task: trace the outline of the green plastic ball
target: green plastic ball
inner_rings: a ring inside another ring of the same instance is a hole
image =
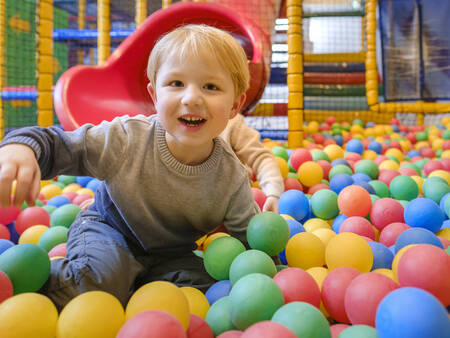
[[[236,329],[231,320],[230,311],[230,303],[229,296],[224,296],[213,303],[209,309],[206,315],[205,320],[212,330],[215,337],[219,335],[224,332]]]
[[[57,226],[64,226],[69,228],[74,221],[76,217],[81,210],[80,206],[73,204],[66,204],[61,206],[54,211],[52,213],[50,217],[50,227]]]
[[[233,286],[238,280],[247,275],[254,273],[260,273],[268,276],[273,278],[277,271],[275,264],[269,255],[262,251],[256,250],[247,250],[236,257],[233,261],[230,267],[229,276],[229,280]]]
[[[446,182],[444,183],[437,180],[433,180],[428,182],[425,189],[422,186],[423,193],[425,197],[431,199],[439,205],[441,200],[443,196],[450,192],[450,187]]]
[[[324,160],[330,162],[330,159],[327,153],[326,153],[322,150],[318,149],[314,149],[316,150],[311,151],[311,154],[313,158],[313,161],[317,162],[319,160]]]
[[[61,226],[55,226],[51,227],[42,234],[37,245],[48,252],[54,247],[59,244],[67,242],[68,236],[68,228]]]
[[[390,186],[390,190],[392,197],[398,200],[404,200],[409,201],[418,197],[419,189],[417,184],[414,179],[408,176],[404,175],[400,175],[391,180]]]
[[[344,164],[338,164],[334,166],[333,166],[329,172],[329,179],[331,180],[335,175],[340,174],[347,174],[351,176],[353,174],[352,169],[348,166]]]
[[[280,146],[276,146],[271,148],[274,155],[274,156],[284,158],[287,162],[289,158],[289,156],[285,148]]]
[[[375,191],[376,195],[381,198],[386,198],[390,197],[390,192],[388,187],[384,182],[376,180],[372,180],[368,182],[372,187]]]
[[[326,220],[333,219],[339,214],[339,210],[337,201],[338,195],[334,191],[327,189],[323,189],[318,191],[311,196],[310,202],[313,213],[319,218]]]
[[[50,260],[47,252],[37,245],[29,243],[15,245],[3,252],[0,256],[0,270],[6,273],[13,284],[14,294],[18,294],[28,292],[36,292],[42,287],[49,277],[50,271]]]
[[[247,230],[247,240],[251,248],[263,251],[270,256],[278,255],[285,247],[289,238],[289,228],[288,224],[284,218],[275,212],[268,211],[266,212],[262,212],[254,216],[249,222]]]
[[[234,259],[240,254],[246,250],[242,242],[235,238],[230,236],[225,236],[216,239],[209,245],[204,255],[204,265],[206,270],[210,276],[217,280],[228,280],[230,267]]]
[[[73,183],[77,183],[76,177],[74,176],[63,175],[59,175],[58,178],[58,182],[60,182],[64,184],[66,186]]]
[[[370,326],[366,325],[352,325],[347,328],[340,333],[339,338],[358,338],[362,337],[367,338],[378,338],[378,335],[376,329]]]
[[[370,160],[362,160],[358,162],[357,163],[355,167],[355,173],[363,173],[367,175],[374,180],[378,178],[379,173],[379,169],[375,162],[374,162]]]
[[[412,169],[416,171],[418,176],[422,175],[421,174],[420,169],[413,163],[405,163],[401,165],[400,168],[404,168],[407,167]]]

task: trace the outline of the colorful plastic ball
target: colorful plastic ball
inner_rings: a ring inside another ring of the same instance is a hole
[[[371,181],[371,178],[367,175],[363,173],[356,173],[352,175],[352,178],[354,182],[367,182],[367,183]]]
[[[450,306],[450,256],[443,250],[435,246],[427,244],[420,244],[412,247],[403,254],[399,261],[397,269],[397,275],[399,283],[402,287],[406,286],[415,287],[428,291],[441,301],[444,306]]]
[[[404,211],[403,207],[397,200],[390,198],[381,198],[374,203],[371,210],[370,217],[372,223],[377,229],[381,231],[384,227],[391,223],[398,222],[404,222],[404,217],[403,215]]]
[[[306,270],[312,267],[323,266],[325,262],[325,247],[321,240],[316,236],[308,232],[304,232],[295,235],[290,238],[286,246],[286,258],[289,266],[299,268]]]
[[[296,178],[288,177],[284,179],[284,191],[291,190],[296,190],[303,191],[303,187],[299,180]],[[261,209],[262,211],[262,208]]]
[[[382,300],[377,310],[376,317],[376,328],[379,338],[412,338],[435,337],[448,337],[450,330],[450,323],[447,311],[443,305],[432,295],[426,291],[412,287],[404,287],[393,291]]]
[[[218,300],[223,297],[228,296],[231,290],[232,286],[230,281],[228,280],[222,280],[215,283],[206,291],[205,295],[210,305],[212,305]]]
[[[339,146],[335,144],[329,144],[324,148],[324,152],[327,154],[330,159],[330,161],[332,161],[338,158],[344,158],[344,150]]]
[[[320,160],[324,160],[329,162],[329,158],[328,156],[323,150],[319,149],[316,149],[311,151],[311,154],[313,158],[313,161],[316,162]]]
[[[190,313],[198,316],[204,319],[208,310],[210,306],[208,301],[204,294],[198,289],[191,287],[188,286],[184,287],[179,288],[184,294],[189,304]]]
[[[49,229],[48,226],[44,225],[33,225],[25,230],[21,235],[18,240],[18,244],[29,243],[34,244],[38,244],[39,240],[43,233]]]
[[[36,293],[25,293],[9,298],[0,304],[0,330],[2,338],[34,337],[45,338],[51,338],[55,337],[58,318],[58,313],[56,308],[50,299],[43,295]]]
[[[276,146],[271,149],[274,155],[274,156],[283,158],[284,160],[288,161],[289,157],[289,156],[285,148],[280,146]]]
[[[361,160],[356,163],[355,168],[355,173],[363,173],[367,175],[373,179],[377,179],[379,174],[379,170],[378,167],[373,161],[369,160]]]
[[[4,239],[0,239],[0,255],[5,251],[10,248],[14,246],[15,245],[12,241]]]
[[[84,201],[94,198],[89,194],[76,194],[78,195],[74,197],[71,203],[80,206]]]
[[[373,180],[368,182],[372,187],[375,191],[375,194],[379,197],[381,198],[390,197],[390,192],[388,186],[384,183],[380,181],[376,180]]]
[[[204,319],[200,317],[193,314],[190,315],[190,320],[188,329],[186,333],[188,338],[214,338],[214,335],[211,329]]]
[[[371,326],[367,325],[352,325],[345,329],[340,333],[339,338],[362,338],[360,337],[369,338],[378,338],[377,332],[375,328]]]
[[[263,251],[270,256],[274,256],[280,253],[285,247],[289,238],[289,227],[286,221],[279,214],[269,211],[262,212],[254,216],[249,222],[246,234],[249,246],[254,249]]]
[[[430,173],[429,176],[430,177],[440,177],[444,179],[447,183],[448,184],[450,185],[450,174],[449,169],[442,168],[444,169],[440,170],[436,170]]]
[[[69,204],[71,203],[70,199],[63,195],[59,195],[53,197],[47,201],[47,205],[52,205],[58,207],[63,206],[61,205]]]
[[[57,245],[50,250],[48,254],[50,258],[55,257],[65,257],[66,255],[66,243],[62,243]]]
[[[57,245],[62,243],[66,243],[68,239],[68,228],[61,226],[54,226],[45,231],[40,237],[38,243],[39,247],[40,247],[48,252],[52,249]]]
[[[434,201],[435,203],[439,204],[443,196],[450,192],[450,187],[447,183],[443,183],[435,180],[429,181],[430,177],[425,181],[423,188],[423,193],[425,197],[430,199]]]
[[[337,200],[337,194],[331,190],[324,189],[318,191],[312,196],[310,201],[312,210],[315,215],[320,218],[327,220],[335,218],[339,213],[338,205]]]
[[[331,337],[329,325],[327,320],[320,311],[314,306],[305,302],[292,302],[284,305],[276,311],[272,318],[272,321],[277,322],[289,328],[299,337],[311,338],[315,337],[320,338],[327,338]]]
[[[231,320],[230,309],[230,296],[226,296],[217,300],[210,308],[206,316],[205,320],[213,331],[214,336],[218,336],[228,331],[235,330],[236,328]]]
[[[280,157],[274,157],[274,158],[277,163],[282,177],[285,178],[286,178],[289,172],[289,165],[287,161]]]
[[[290,190],[284,192],[280,197],[278,205],[278,210],[280,214],[286,214],[292,216],[296,220],[300,222],[308,215],[309,211],[309,200],[303,192],[296,190]]]
[[[353,175],[353,171],[352,170],[348,165],[342,164],[337,164],[332,167],[328,174],[330,181],[335,175],[342,174]]]
[[[77,215],[81,210],[81,209],[78,205],[74,204],[65,204],[54,211],[50,217],[50,225],[51,227],[58,226],[63,226],[67,228],[69,228],[75,219]]]
[[[405,223],[413,227],[418,227],[427,229],[434,233],[439,230],[445,218],[445,216],[438,204],[436,204],[433,200],[426,198],[416,198],[408,203],[404,211],[404,215]]]
[[[0,270],[0,304],[5,300],[13,296],[13,287],[12,283],[10,279],[6,273]]]
[[[373,151],[377,153],[378,154],[380,154],[382,150],[382,144],[377,141],[371,141],[369,144],[368,149]]]
[[[417,184],[411,177],[403,175],[399,175],[392,179],[389,188],[391,192],[393,198],[400,200],[405,200],[410,201],[416,198],[419,193],[419,189]]]
[[[360,154],[362,154],[364,150],[364,146],[360,140],[356,139],[351,139],[346,145],[346,151],[349,152],[354,152]]]
[[[21,211],[21,209],[20,208],[13,205],[10,206],[6,208],[4,208],[0,207],[0,223],[4,225],[5,225],[9,224],[15,220]]]
[[[433,233],[427,229],[423,228],[410,228],[401,233],[398,237],[395,243],[395,252],[398,253],[402,248],[407,246],[411,244],[429,244],[434,245],[442,249],[444,248],[438,237]]]
[[[330,229],[330,226],[328,222],[322,219],[318,218],[310,218],[303,224],[303,228],[308,232],[312,232],[318,229]]]
[[[44,196],[46,200],[50,200],[52,197],[63,194],[62,193],[62,188],[52,182],[52,183],[45,186],[41,188],[40,193]]]
[[[181,323],[185,330],[188,328],[190,315],[189,310],[189,303],[183,292],[174,284],[164,281],[154,281],[146,284],[140,287],[131,297],[126,307],[125,315],[127,320],[139,313],[148,310],[160,310],[165,311],[175,316],[180,323]]]
[[[16,230],[18,234],[22,234],[25,230],[34,225],[43,225],[50,226],[50,216],[46,210],[38,206],[30,207],[23,210],[18,216],[15,224]]]
[[[227,233],[223,232],[216,232],[209,235],[207,236],[205,240],[202,244],[202,248],[204,252],[205,252],[210,244],[215,240],[222,237],[227,237],[231,236]]]
[[[321,292],[322,298],[325,308],[332,318],[341,323],[350,323],[347,315],[345,311],[344,297],[347,289],[352,280],[360,274],[359,270],[349,267],[340,267],[328,273],[323,282]]]
[[[331,338],[338,338],[340,333],[350,326],[346,324],[334,324],[330,326],[331,336]]]
[[[0,225],[0,239],[10,240],[11,235],[8,229],[5,225],[1,224]]]
[[[341,227],[340,225],[339,233],[350,232],[358,235],[367,237],[375,241],[375,232],[370,222],[366,218],[359,216],[351,216],[342,222]]]
[[[348,218],[347,216],[343,214],[340,214],[333,220],[332,225],[332,229],[336,234],[339,233],[340,229],[340,227],[343,221]]]
[[[332,177],[330,181],[330,189],[336,193],[337,194],[339,194],[344,188],[353,184],[354,182],[353,177],[348,174],[343,173],[341,174],[337,174]]]
[[[297,338],[296,334],[291,330],[285,326],[279,323],[272,321],[262,321],[254,324],[245,330],[241,337],[244,338],[277,338],[281,337],[286,338]]]
[[[321,300],[321,293],[318,285],[312,276],[304,270],[296,268],[286,268],[277,273],[273,278],[274,282],[278,285],[282,292],[284,297],[284,302],[285,304],[296,301],[300,301],[308,303],[318,308],[319,308]]]
[[[298,169],[298,176],[301,183],[303,185],[307,187],[310,187],[316,184],[320,183],[323,178],[323,171],[321,166],[315,162],[311,161],[307,161],[307,162],[302,163],[300,167]]]
[[[144,337],[154,338],[166,336],[176,338],[187,338],[186,332],[178,320],[172,315],[164,311],[152,310],[150,311],[145,311],[138,314],[129,319],[120,329],[117,335],[117,338],[139,337]]]
[[[94,178],[87,176],[79,176],[77,177],[76,178],[76,182],[82,186],[82,187],[86,187],[86,185]]]
[[[245,251],[245,246],[236,238],[229,236],[224,236],[213,241],[205,252],[204,255],[204,265],[207,272],[216,280],[229,280],[229,273],[230,267],[234,259],[240,254]]]
[[[397,170],[383,169],[385,170],[381,170],[379,176],[378,175],[378,180],[384,183],[389,187],[392,180],[396,177],[400,175],[400,174]]]
[[[364,217],[369,214],[372,206],[372,202],[369,193],[363,188],[359,186],[353,185],[344,188],[339,194],[337,199],[339,210],[344,214],[349,217],[354,216],[359,216]]]
[[[246,250],[237,256],[233,261],[230,267],[229,274],[229,279],[232,285],[235,285],[238,280],[249,274],[258,273],[266,275],[272,278],[277,272],[275,264],[269,255],[262,251],[258,250]]]
[[[40,289],[47,280],[50,272],[50,262],[46,251],[36,245],[27,243],[14,246],[5,251],[0,257],[0,270],[4,271],[9,277],[14,287],[14,294],[18,294],[28,292],[34,292]]]
[[[387,247],[389,247],[395,244],[395,242],[400,234],[404,231],[410,228],[410,226],[404,223],[399,222],[395,222],[390,224],[383,228],[383,229],[380,233],[379,242],[383,244]]]
[[[294,170],[297,171],[300,166],[305,162],[309,161],[313,161],[313,158],[309,150],[303,149],[304,148],[299,148],[294,150],[289,159]]]
[[[75,331],[81,337],[96,337],[103,338],[116,336],[125,321],[125,316],[123,308],[121,304],[117,298],[110,294],[102,291],[90,291],[79,295],[72,299],[61,311],[57,326],[57,337],[71,337]]]
[[[325,255],[325,260],[328,267],[331,270],[341,267],[351,267],[356,269],[361,272],[368,272],[371,270],[373,263],[373,255],[369,245],[362,237],[353,233],[345,232],[337,235],[330,240],[326,248]]]
[[[266,275],[258,273],[254,273],[245,276],[238,280],[232,289],[229,296],[230,302],[230,310],[232,322],[237,329],[244,330],[257,322],[265,320],[270,320],[275,312],[284,304],[283,294],[278,286],[272,279]]]
[[[288,223],[289,229],[289,239],[298,233],[304,232],[306,231],[301,223],[297,221],[288,219],[285,221]]]
[[[375,325],[376,310],[381,300],[390,292],[398,288],[398,286],[392,279],[377,273],[369,272],[357,276],[351,281],[346,290],[344,298],[345,311],[349,319],[352,324],[364,324],[374,327]]]
[[[394,256],[392,252],[389,248],[382,244],[378,242],[373,241],[368,243],[372,251],[373,257],[373,262],[372,271],[378,269],[391,269]]]
[[[337,234],[332,230],[328,228],[320,228],[315,230],[311,232],[320,239],[326,247],[331,239],[332,238]]]

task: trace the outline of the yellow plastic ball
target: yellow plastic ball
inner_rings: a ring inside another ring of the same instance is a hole
[[[83,188],[80,184],[76,183],[71,183],[64,187],[62,191],[63,193],[72,192],[77,192],[78,190]]]
[[[195,288],[191,287],[181,287],[180,289],[186,297],[189,305],[190,314],[193,314],[205,319],[207,313],[210,307],[209,302],[204,294],[199,290]]]
[[[280,157],[275,157],[275,159],[279,167],[281,175],[284,178],[286,178],[289,172],[289,166],[286,160]]]
[[[370,150],[365,150],[362,155],[362,159],[367,160],[371,160],[371,161],[375,160],[378,155],[375,151],[368,149]]]
[[[280,214],[280,216],[286,220],[295,220],[292,216],[285,214]]]
[[[397,283],[395,279],[393,271],[390,269],[381,268],[377,269],[371,271],[377,273],[378,273],[388,277],[392,280]]]
[[[328,273],[328,269],[327,269],[323,267],[312,267],[314,268],[307,269],[306,272],[310,274],[316,282],[319,287],[320,291],[321,290],[323,282]],[[326,310],[323,304],[323,300],[320,303],[320,310],[326,318],[330,317],[329,313]]]
[[[420,150],[420,148],[424,147],[428,147],[429,145],[430,144],[426,141],[420,141],[415,144],[415,148],[416,150]]]
[[[49,184],[41,188],[40,193],[45,197],[46,201],[55,196],[61,195],[62,193],[62,189],[58,186],[54,184]]]
[[[308,232],[312,232],[318,229],[322,228],[327,229],[331,229],[331,228],[328,222],[325,220],[318,218],[312,218],[308,220],[303,224],[304,229]]]
[[[326,247],[331,239],[336,236],[336,234],[333,230],[325,228],[320,228],[313,231],[311,232],[315,235],[324,243],[325,247]]]
[[[49,227],[44,225],[35,225],[26,229],[20,236],[18,241],[18,245],[19,244],[29,243],[38,245],[39,240],[43,233],[49,229]]]
[[[436,151],[442,149],[442,148],[444,141],[443,139],[439,138],[438,138],[433,141],[432,142],[432,149]]]
[[[229,234],[223,232],[219,232],[212,234],[208,236],[207,236],[206,240],[203,243],[203,251],[206,251],[207,248],[215,239],[226,236],[230,236]]]
[[[441,157],[442,158],[450,158],[450,149],[448,150],[446,150],[442,152]]]
[[[400,145],[402,149],[402,150],[407,151],[409,151],[411,148],[411,142],[408,140],[403,140],[399,141]]]
[[[41,180],[40,182],[40,186],[41,190],[44,186],[51,184],[51,182],[54,182],[51,180]]]
[[[321,166],[317,163],[312,161],[308,161],[301,164],[301,165],[298,169],[298,177],[303,186],[309,187],[313,187],[312,186],[321,182],[323,178],[323,170]]]
[[[309,121],[308,127],[309,133],[317,133],[319,130],[319,123],[316,121],[311,121],[310,123]]]
[[[401,258],[404,253],[410,248],[418,244],[409,244],[411,245],[407,245],[402,248],[396,253],[392,262],[392,269],[394,277],[394,279],[398,284],[398,275],[397,273],[398,269],[398,265]]]
[[[5,338],[54,338],[56,333],[56,329],[58,318],[58,313],[56,308],[50,299],[43,295],[36,293],[23,293],[7,299],[0,304],[0,337]]]
[[[373,263],[373,255],[369,245],[365,239],[354,233],[345,232],[337,235],[330,240],[326,248],[325,257],[326,263],[330,271],[340,267],[352,267],[363,273],[368,272],[371,270]]]
[[[146,284],[140,287],[132,296],[127,304],[125,314],[127,320],[141,312],[149,310],[162,310],[174,315],[187,331],[189,324],[190,316],[188,300],[184,294],[175,284],[164,281],[154,281]]]
[[[364,133],[364,129],[359,125],[357,124],[355,124],[351,126],[350,131],[353,134],[362,134]]]
[[[436,170],[432,172],[427,176],[429,177],[433,177],[435,176],[440,177],[447,181],[447,182],[450,186],[450,173],[444,170]]]
[[[329,144],[331,145],[327,145],[324,149],[324,151],[329,157],[331,162],[336,159],[340,158],[344,158],[344,150],[339,146],[335,144]]]
[[[271,140],[263,142],[263,144],[265,147],[270,149],[274,147],[279,145],[279,143]]]
[[[398,163],[393,160],[386,160],[382,162],[381,162],[379,166],[379,169],[396,170],[398,170],[400,166],[399,167],[399,163]]]
[[[78,190],[75,192],[79,195],[84,194],[88,194],[92,196],[93,198],[95,195],[95,193],[90,189],[86,188],[82,188]]]
[[[313,234],[307,232],[303,232],[297,234],[290,238],[286,246],[286,259],[290,267],[297,267],[306,270],[313,267],[323,266],[325,262],[325,246],[319,238]]]
[[[450,241],[450,228],[444,228],[440,230],[435,234],[438,236],[445,238]]]
[[[374,228],[375,236],[375,241],[379,242],[377,241],[379,241],[380,232],[376,227],[372,225],[373,230]]]
[[[445,125],[450,123],[450,116],[444,116],[443,118],[442,116],[441,123],[443,125]]]
[[[421,177],[416,175],[414,175],[410,177],[416,182],[416,183],[419,189],[419,194],[422,194],[422,188],[424,181],[425,180]]]
[[[82,337],[85,338],[102,338],[115,337],[125,321],[125,316],[123,307],[117,298],[110,294],[102,291],[90,291],[79,295],[74,298],[65,306],[61,312],[57,327],[57,337],[72,338]]]
[[[402,151],[396,148],[389,148],[385,153],[386,156],[390,155],[396,157],[399,162],[403,160],[403,156]]]

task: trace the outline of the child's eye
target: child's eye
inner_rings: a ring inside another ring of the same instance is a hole
[[[183,83],[181,81],[177,80],[170,82],[170,84],[169,85],[173,87],[182,87],[183,85]]]
[[[219,89],[216,85],[212,84],[207,84],[203,87],[205,87],[205,89],[210,90],[219,90]]]

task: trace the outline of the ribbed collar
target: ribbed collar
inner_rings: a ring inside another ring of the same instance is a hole
[[[162,162],[171,168],[183,175],[189,176],[193,176],[200,175],[207,172],[213,168],[218,165],[221,156],[223,152],[223,146],[222,142],[218,136],[214,140],[214,145],[213,150],[211,154],[206,161],[198,165],[187,165],[180,162],[173,156],[168,147],[165,137],[165,130],[162,126],[157,119],[155,119],[156,133],[156,139]]]

